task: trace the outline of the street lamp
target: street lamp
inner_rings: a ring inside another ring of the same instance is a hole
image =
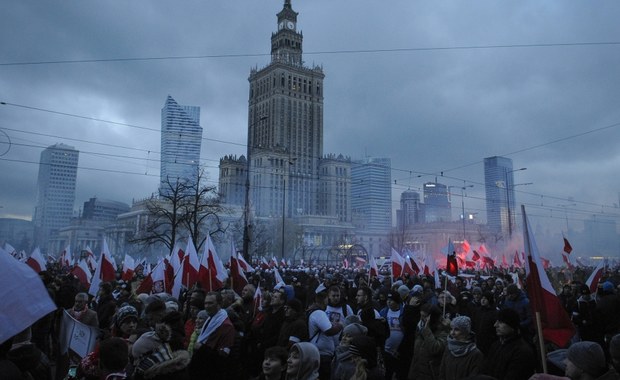
[[[463,186],[451,186],[447,187],[449,192],[451,188],[460,188],[461,192],[461,197],[462,215],[461,215],[463,231],[463,243],[465,240],[465,233],[466,235],[465,226],[465,219],[464,198],[464,191],[468,188],[472,188],[475,186],[473,185],[465,185]]]
[[[250,178],[251,160],[250,155],[252,148],[248,143],[246,158],[246,174],[245,193],[244,214],[243,245],[243,254],[245,260],[251,263],[252,259],[250,253],[250,245],[251,239],[249,219],[250,201]],[[266,115],[261,115],[257,121],[248,126],[248,142],[249,140],[252,127],[270,117]]]
[[[525,168],[521,168],[508,171],[504,167],[504,183],[506,191],[507,214],[508,220],[508,225],[509,239],[513,238],[512,237],[512,220],[510,200],[510,190],[508,184],[508,174],[518,171],[523,171],[528,169],[524,167]],[[512,185],[513,190],[516,185]],[[525,184],[519,184],[522,185],[527,185]],[[531,184],[530,182],[526,184]]]

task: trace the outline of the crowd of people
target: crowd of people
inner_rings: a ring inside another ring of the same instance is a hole
[[[555,347],[547,342],[548,358],[543,362],[537,340],[536,326],[526,291],[508,274],[500,272],[461,277],[437,285],[431,276],[407,276],[397,279],[368,277],[367,271],[325,267],[321,268],[290,268],[283,276],[284,281],[276,284],[271,273],[259,270],[248,275],[249,282],[238,295],[229,284],[216,291],[207,291],[196,286],[183,292],[177,299],[168,294],[133,294],[140,280],[102,283],[96,296],[89,296],[74,276],[65,273],[41,272],[41,278],[59,309],[1,345],[0,379],[175,379],[270,379],[338,380],[361,379],[411,380],[416,379],[620,379],[620,297],[616,272],[607,272],[594,295],[579,280],[567,281],[558,295],[577,332],[568,347]],[[84,357],[58,353],[58,323],[64,310],[82,324],[98,328],[99,336],[95,349]]]

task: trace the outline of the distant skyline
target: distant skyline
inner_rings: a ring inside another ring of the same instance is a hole
[[[297,26],[304,34],[304,60],[308,66],[322,65],[325,75],[324,152],[341,153],[357,160],[366,156],[392,159],[392,208],[397,210],[401,193],[409,188],[421,192],[424,183],[436,181],[447,186],[467,186],[465,208],[483,222],[486,218],[483,158],[496,155],[511,158],[515,168],[528,167],[515,175],[514,182],[534,184],[515,188],[517,214],[524,203],[533,226],[558,234],[568,229],[583,230],[584,220],[607,218],[620,222],[620,143],[620,72],[619,3],[611,0],[591,3],[529,0],[509,3],[445,1],[439,4],[398,0],[388,3],[318,0],[310,2],[292,0],[293,9],[299,13]],[[202,145],[201,164],[207,171],[210,184],[217,185],[219,159],[227,154],[246,155],[249,79],[251,68],[262,68],[270,62],[270,35],[278,29],[276,15],[282,8],[283,0],[220,2],[189,1],[182,4],[146,0],[91,3],[76,2],[48,3],[8,0],[0,17],[3,53],[0,57],[0,107],[0,169],[4,180],[0,190],[0,217],[32,218],[34,207],[39,153],[46,147],[60,142],[80,150],[75,209],[93,196],[129,203],[157,191],[160,172],[160,108],[169,93],[180,103],[201,107]],[[460,205],[460,191],[451,198]]]

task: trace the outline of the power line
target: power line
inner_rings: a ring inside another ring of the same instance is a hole
[[[520,44],[476,45],[449,46],[439,47],[418,47],[404,48],[370,49],[334,50],[316,51],[304,52],[304,55],[336,55],[359,54],[371,54],[413,52],[448,51],[469,50],[513,49],[534,48],[565,47],[582,47],[611,46],[620,45],[620,42],[612,41],[604,42],[604,41],[599,42],[546,43]],[[87,63],[137,62],[146,61],[185,60],[214,59],[248,58],[253,57],[267,57],[271,55],[270,53],[240,53],[238,54],[231,53],[227,54],[188,55],[180,56],[129,57],[121,58],[110,58],[88,59],[35,61],[11,62],[1,62],[0,66],[22,66]]]

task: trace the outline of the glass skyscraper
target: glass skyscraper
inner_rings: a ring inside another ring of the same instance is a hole
[[[180,105],[169,95],[161,112],[161,159],[160,182],[160,191],[166,193],[168,187],[165,183],[175,184],[179,181],[191,184],[197,180],[199,165],[203,129],[200,125],[200,107]]]
[[[391,158],[371,158],[369,157],[353,162],[351,168],[351,207],[356,227],[366,230],[372,230],[389,231],[392,226],[391,170]]]
[[[50,237],[60,228],[68,226],[72,217],[75,197],[77,172],[79,153],[74,147],[63,144],[55,144],[43,150],[40,156],[40,162],[37,185],[36,204],[33,216],[33,222],[35,230],[35,244],[45,251]]]
[[[515,227],[515,203],[513,175],[513,164],[511,159],[505,157],[493,156],[484,159],[485,189],[486,197],[487,223],[491,232],[497,234],[496,238],[504,237],[506,241]]]

